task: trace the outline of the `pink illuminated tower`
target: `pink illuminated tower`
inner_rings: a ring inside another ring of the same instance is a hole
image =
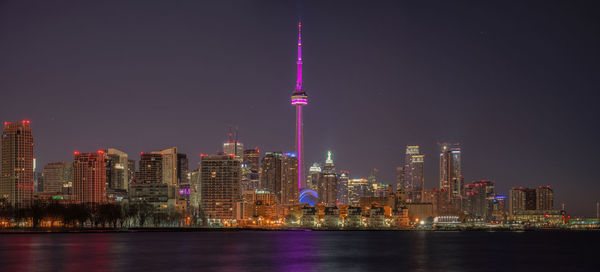
[[[308,99],[307,94],[303,91],[302,82],[302,58],[301,53],[302,49],[301,34],[301,22],[298,25],[298,46],[297,69],[297,80],[295,89],[291,97],[291,104],[296,106],[296,148],[298,159],[298,186],[300,191],[302,188],[302,184],[304,176],[304,167],[303,144],[303,127],[302,110],[303,106],[308,104]]]

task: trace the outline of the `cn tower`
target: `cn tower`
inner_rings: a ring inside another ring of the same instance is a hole
[[[308,99],[307,94],[303,91],[302,82],[302,58],[301,54],[302,50],[301,33],[301,26],[302,28],[301,21],[298,25],[298,41],[297,72],[297,78],[295,90],[292,94],[291,99],[291,104],[296,107],[296,147],[298,163],[298,187],[300,191],[302,188],[302,183],[304,179],[304,167],[303,144],[303,125],[302,112],[303,106],[308,104]]]

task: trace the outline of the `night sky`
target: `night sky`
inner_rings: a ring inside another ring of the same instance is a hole
[[[439,141],[462,142],[465,183],[477,179],[495,179],[497,192],[506,193],[513,186],[551,185],[555,191],[555,209],[564,201],[570,214],[592,216],[600,196],[600,148],[599,107],[596,93],[600,84],[600,9],[591,1],[543,1],[522,3],[518,1],[411,1],[407,3],[369,1],[142,1],[0,1],[0,117],[1,121],[31,120],[35,138],[38,169],[50,161],[72,160],[73,151],[89,152],[108,147],[120,148],[138,161],[139,153],[175,146],[190,157],[190,169],[196,169],[200,153],[213,153],[221,149],[229,126],[239,127],[240,140],[248,148],[257,146],[263,151],[294,151],[295,110],[288,101],[295,85],[297,20],[303,21],[304,88],[310,99],[305,111],[305,140],[306,164],[324,160],[326,151],[331,148],[337,168],[350,171],[352,178],[367,177],[371,168],[378,168],[380,181],[395,184],[395,172],[407,144],[420,145],[426,156],[426,188],[439,187]]]

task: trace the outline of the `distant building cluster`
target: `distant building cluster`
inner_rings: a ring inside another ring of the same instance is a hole
[[[433,224],[444,226],[455,224],[486,224],[517,223],[554,225],[565,223],[565,212],[554,208],[554,193],[550,186],[540,186],[533,188],[513,187],[507,196],[496,192],[493,180],[476,180],[465,185],[462,170],[462,151],[459,144],[440,144],[439,165],[439,187],[431,189],[425,187],[424,168],[425,156],[416,145],[407,145],[397,172],[396,186],[378,180],[378,169],[373,169],[367,178],[352,178],[349,171],[336,169],[333,152],[328,151],[323,162],[315,162],[308,169],[305,180],[298,182],[298,157],[296,152],[260,152],[259,148],[247,149],[230,133],[219,154],[202,154],[197,169],[189,171],[188,156],[174,147],[141,153],[139,162],[131,160],[125,152],[112,148],[89,152],[74,151],[72,161],[47,163],[40,171],[35,169],[33,152],[34,140],[30,122],[5,122],[2,137],[2,178],[0,184],[2,205],[18,209],[30,207],[35,202],[87,205],[115,204],[125,206],[140,204],[151,205],[153,213],[178,214],[183,218],[192,217],[203,224],[214,226],[278,227],[293,226],[328,228],[360,228],[364,227],[383,228],[415,228]]]

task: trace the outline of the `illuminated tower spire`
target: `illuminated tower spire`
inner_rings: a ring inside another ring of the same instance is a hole
[[[301,30],[301,21],[298,25],[298,38],[297,51],[298,49],[297,58],[297,80],[296,85],[295,92],[301,92],[302,90],[302,51]]]
[[[297,73],[297,77],[296,86],[294,91],[291,97],[291,104],[296,106],[296,148],[298,159],[298,188],[301,189],[304,178],[304,165],[303,142],[303,128],[302,111],[302,107],[308,103],[308,98],[306,94],[303,90],[302,81],[302,57],[301,53],[302,49],[301,34],[301,21],[298,24],[298,40]]]

